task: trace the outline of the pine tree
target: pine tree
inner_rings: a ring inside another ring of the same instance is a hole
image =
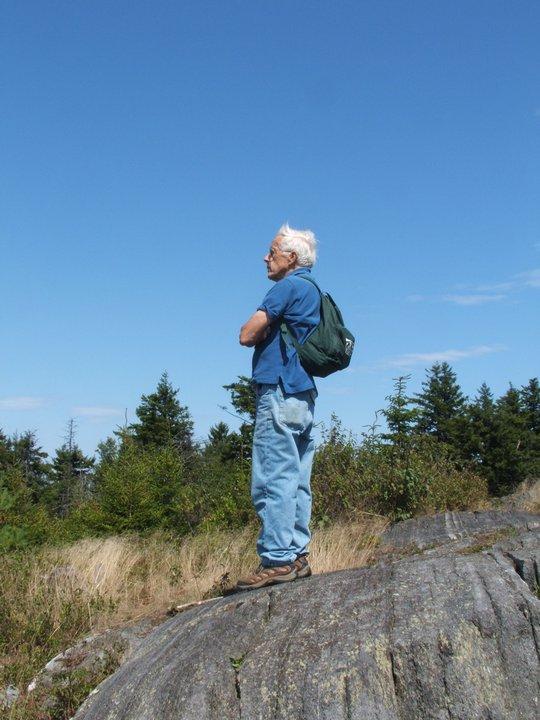
[[[27,486],[30,489],[32,498],[34,502],[38,501],[42,496],[49,483],[49,476],[50,466],[44,461],[49,456],[38,445],[36,435],[34,431],[27,431],[20,435],[15,435],[12,440],[11,445],[14,462],[20,467]]]
[[[231,393],[231,403],[242,421],[242,423],[237,433],[231,433],[230,438],[231,443],[234,448],[235,457],[242,460],[250,461],[256,410],[256,397],[254,387],[251,379],[247,376],[239,375],[237,382],[222,386]]]
[[[473,401],[466,406],[466,411],[463,425],[467,428],[462,434],[462,456],[467,460],[473,463],[477,472],[487,479],[490,491],[494,492],[496,485],[496,479],[494,471],[494,453],[497,453],[501,443],[499,426],[493,394],[487,384],[483,383]]]
[[[475,400],[476,405],[480,408],[483,413],[489,414],[493,412],[495,405],[494,398],[493,394],[488,385],[484,382],[479,389],[477,397]]]
[[[92,483],[91,471],[94,465],[94,458],[86,457],[75,441],[75,423],[71,419],[68,424],[68,429],[65,442],[56,452],[52,462],[51,481],[48,500],[55,514],[61,517],[66,517],[75,506],[85,500],[91,495]]]
[[[419,407],[419,414],[416,428],[418,432],[429,434],[444,442],[458,446],[458,440],[460,433],[460,421],[463,417],[466,399],[462,393],[455,374],[447,362],[435,363],[427,373],[427,379],[422,383],[423,391],[415,395],[415,402]]]
[[[13,465],[13,455],[11,445],[9,438],[5,435],[0,428],[0,471],[5,470],[9,467]]]
[[[520,396],[526,431],[524,452],[525,456],[525,471],[526,477],[531,477],[536,478],[540,476],[540,386],[538,378],[532,378],[526,386],[522,386]]]
[[[238,381],[222,387],[231,393],[231,402],[233,406],[245,422],[254,422],[256,411],[256,399],[254,387],[251,379],[247,376],[239,375]]]
[[[398,447],[402,447],[411,435],[419,414],[418,409],[409,407],[411,401],[406,392],[407,383],[412,376],[408,375],[394,378],[394,393],[385,398],[389,404],[387,408],[382,410],[388,426],[389,432],[382,435],[383,439],[388,440]]]
[[[493,481],[490,490],[499,496],[513,491],[516,486],[526,477],[526,459],[527,433],[526,422],[519,391],[511,385],[509,390],[496,401],[495,408],[496,442],[492,456],[492,467]]]
[[[131,424],[129,428],[136,444],[142,447],[173,447],[179,451],[193,450],[193,421],[187,407],[181,406],[177,398],[179,390],[172,387],[165,371],[159,381],[155,392],[148,395],[142,395],[140,404],[136,410],[136,414],[139,419],[138,423]]]
[[[107,439],[98,443],[96,451],[98,455],[98,464],[100,467],[106,464],[109,464],[115,461],[118,457],[119,449],[117,441],[112,437],[108,437]]]
[[[220,422],[210,428],[208,439],[205,449],[205,457],[210,458],[217,458],[221,463],[232,462],[243,458],[251,452],[251,447],[249,438],[242,435],[242,428],[251,430],[251,425],[243,424],[238,432],[231,432],[228,425],[224,422]]]
[[[159,527],[177,529],[176,519],[181,512],[189,513],[189,507],[185,507],[183,492],[187,486],[184,468],[184,457],[171,445],[160,447],[150,445],[145,448],[138,446],[132,441],[128,441],[116,459],[103,467],[96,493],[98,511],[95,520],[99,528],[108,532],[136,531],[140,532]]]
[[[532,378],[526,386],[522,386],[521,393],[521,402],[527,428],[534,433],[540,434],[540,384],[537,378]]]

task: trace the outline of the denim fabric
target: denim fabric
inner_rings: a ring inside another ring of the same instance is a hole
[[[310,537],[309,524],[312,503],[310,481],[314,450],[314,441],[311,436],[316,390],[308,390],[293,394],[284,392],[281,384],[260,384],[256,387],[256,417],[253,443],[251,492],[254,505],[262,525],[257,544],[257,551],[264,566],[288,564],[298,555],[306,552]]]

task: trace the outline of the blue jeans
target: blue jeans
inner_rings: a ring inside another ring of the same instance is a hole
[[[257,384],[256,389],[256,416],[253,442],[251,495],[257,513],[262,525],[257,544],[257,551],[264,566],[283,565],[293,561],[300,554],[306,552],[310,537],[309,524],[312,503],[310,480],[314,451],[314,441],[311,436],[316,390],[311,390],[293,394],[285,393],[280,384]]]

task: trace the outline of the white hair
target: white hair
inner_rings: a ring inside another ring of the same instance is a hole
[[[292,228],[286,223],[281,226],[277,234],[282,239],[280,243],[280,249],[283,251],[294,251],[297,255],[297,265],[303,267],[311,267],[315,264],[317,257],[317,240],[313,232],[309,230],[300,230]]]

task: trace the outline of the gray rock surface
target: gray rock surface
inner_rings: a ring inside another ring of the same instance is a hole
[[[85,637],[76,644],[51,659],[29,684],[26,692],[32,695],[35,704],[45,714],[59,706],[58,690],[73,687],[74,679],[84,673],[85,682],[96,685],[108,674],[112,673],[117,667],[131,657],[141,645],[146,637],[154,628],[156,624],[149,617],[139,622]],[[2,692],[0,692],[0,708],[2,705]],[[18,699],[18,695],[12,701],[11,705]]]
[[[172,618],[151,633],[129,661],[97,688],[76,715],[76,720],[527,720],[539,717],[540,602],[537,592],[540,528],[536,515],[455,513],[398,524],[386,533],[382,545],[409,548],[414,537],[415,552],[394,557],[386,555],[373,566],[318,576],[285,585],[219,599]]]
[[[493,511],[476,512],[455,512],[449,511],[432,516],[425,516],[404,521],[394,524],[385,531],[381,539],[382,545],[394,548],[401,548],[414,546],[421,550],[431,547],[445,545],[450,542],[458,540],[473,541],[478,535],[495,533],[507,529],[517,531],[540,528],[540,516],[529,513],[518,511]]]

